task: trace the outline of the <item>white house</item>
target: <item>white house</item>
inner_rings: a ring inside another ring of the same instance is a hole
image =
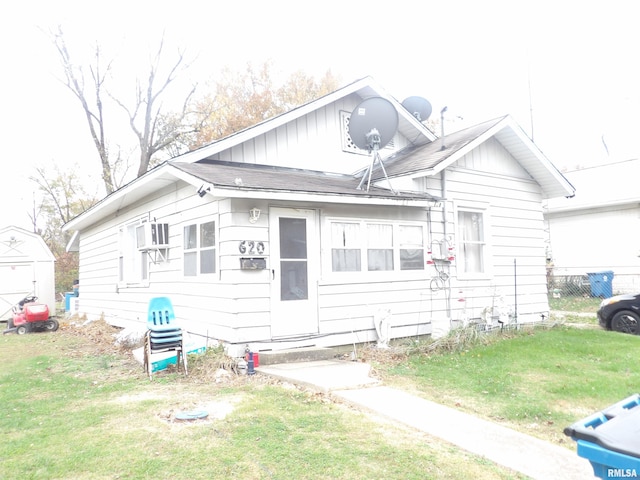
[[[80,312],[122,326],[145,322],[148,299],[165,294],[172,299],[177,316],[190,332],[225,342],[231,353],[242,352],[247,344],[254,351],[310,346],[331,346],[440,333],[460,321],[535,321],[548,314],[542,200],[574,194],[573,188],[508,115],[439,139],[414,116],[367,77],[312,102],[160,165],[107,197],[64,226],[76,232],[70,247],[80,249]],[[387,100],[398,114],[397,131],[380,153],[387,176],[375,161],[370,189],[360,181],[375,157],[356,146],[349,135],[349,116],[362,101],[373,96]]]
[[[55,316],[56,311],[55,292],[55,258],[41,236],[15,226],[9,226],[0,229],[0,320],[6,320],[11,317],[13,306],[27,296],[33,295],[37,296],[40,302],[47,304],[51,315]]]
[[[635,293],[640,291],[640,243],[637,238],[640,233],[640,196],[637,185],[637,179],[640,175],[640,159],[632,159],[588,167],[564,174],[577,189],[573,198],[553,198],[545,202],[545,218],[549,235],[550,256],[553,262],[553,274],[558,277],[586,275],[587,273],[613,271],[612,287],[613,293]]]

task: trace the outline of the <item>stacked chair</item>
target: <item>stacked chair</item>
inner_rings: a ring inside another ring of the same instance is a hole
[[[183,332],[177,322],[170,299],[166,297],[151,298],[148,309],[147,326],[147,331],[144,338],[144,370],[152,380],[152,354],[168,352],[172,351],[176,353],[176,366],[180,368],[181,359],[185,374],[188,375],[187,356],[184,346],[184,337]]]

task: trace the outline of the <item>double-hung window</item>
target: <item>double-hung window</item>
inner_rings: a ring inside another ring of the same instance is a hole
[[[118,284],[140,284],[148,281],[149,265],[149,258],[147,252],[139,250],[137,246],[137,241],[136,228],[143,223],[143,220],[137,220],[119,227],[118,234]]]
[[[391,224],[366,224],[367,250],[367,269],[370,271],[390,271],[394,270],[393,228]]]
[[[400,265],[400,270],[423,270],[425,267],[423,226],[413,225],[399,225]]]
[[[186,225],[183,230],[184,268],[184,276],[195,276],[203,274],[210,274],[216,272],[216,238],[215,221],[203,223]]]
[[[458,210],[459,251],[458,258],[460,273],[473,274],[480,274],[485,273],[485,263],[486,247],[485,234],[484,215],[482,211],[462,210]]]
[[[361,237],[360,233],[361,227],[360,223],[338,222],[332,222],[331,226],[332,258],[332,270],[336,272],[357,271],[361,271]]]

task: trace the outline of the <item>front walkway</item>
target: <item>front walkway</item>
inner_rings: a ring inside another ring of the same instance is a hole
[[[582,480],[596,478],[589,462],[570,450],[462,412],[383,385],[378,381],[369,377],[369,366],[362,363],[331,360],[327,361],[306,362],[260,366],[257,371],[296,384],[318,389],[352,405],[371,411],[451,443],[463,449],[537,480]]]

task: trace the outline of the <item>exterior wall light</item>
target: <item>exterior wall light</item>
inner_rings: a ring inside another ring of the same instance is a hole
[[[254,207],[249,210],[249,222],[253,224],[257,222],[260,217],[261,211],[261,210],[255,207]]]

